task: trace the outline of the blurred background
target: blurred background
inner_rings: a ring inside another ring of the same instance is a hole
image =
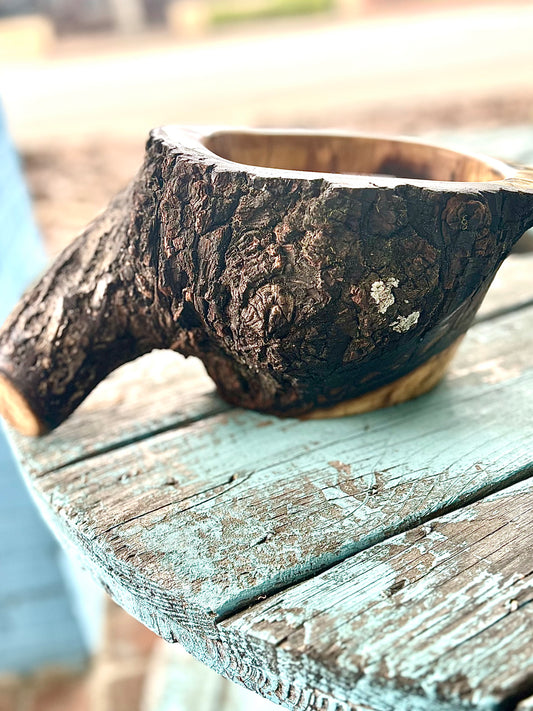
[[[72,239],[134,174],[141,162],[145,139],[151,127],[169,123],[226,124],[271,127],[341,128],[364,132],[412,135],[533,165],[533,2],[526,0],[159,0],[0,0],[0,97],[7,131],[0,120],[0,225],[0,299],[5,312],[31,274],[19,268],[33,259],[34,271]],[[265,702],[226,689],[177,648],[171,651],[91,585],[78,565],[64,557],[34,509],[4,443],[0,448],[0,711],[152,711],[264,709]],[[18,225],[20,237],[6,232],[5,224]],[[20,255],[5,245],[18,242]]]
[[[531,143],[527,130],[500,137],[498,129],[511,125],[530,126],[533,121],[533,3],[526,0],[149,0],[0,0],[0,91],[10,131],[24,159],[42,233],[53,252],[84,226],[138,167],[149,128],[166,123],[236,124],[256,126],[338,127],[374,132],[431,136],[457,143],[464,133],[466,146],[520,159]]]

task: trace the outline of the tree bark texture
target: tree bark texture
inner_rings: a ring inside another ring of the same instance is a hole
[[[405,375],[451,345],[467,330],[495,273],[517,239],[533,222],[533,182],[527,170],[512,178],[480,183],[376,179],[354,182],[330,174],[254,168],[221,158],[193,141],[178,142],[161,129],[153,133],[147,145],[145,161],[137,177],[63,254],[19,305],[0,333],[0,374],[27,403],[35,418],[32,434],[58,426],[111,370],[155,348],[168,348],[201,358],[223,397],[231,403],[281,415],[299,415],[368,393]]]

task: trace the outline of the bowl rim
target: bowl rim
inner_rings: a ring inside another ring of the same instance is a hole
[[[245,172],[259,178],[281,178],[306,181],[324,180],[333,186],[356,189],[375,188],[394,188],[402,186],[414,186],[436,191],[469,192],[478,190],[495,191],[502,188],[533,193],[533,169],[520,166],[476,152],[468,152],[419,138],[323,129],[319,130],[272,128],[268,129],[211,125],[166,125],[151,131],[151,137],[167,144],[170,149],[181,154],[187,154],[198,162],[231,172]],[[280,136],[360,139],[379,142],[386,141],[416,147],[422,147],[431,151],[442,151],[482,163],[489,169],[500,174],[502,178],[482,181],[470,181],[415,179],[381,175],[341,173],[274,168],[231,160],[212,151],[207,145],[211,138],[231,134],[238,136]]]

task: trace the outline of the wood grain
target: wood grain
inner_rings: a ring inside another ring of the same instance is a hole
[[[284,421],[238,410],[231,410],[60,469],[52,472],[47,457],[56,455],[33,442],[24,443],[25,462],[39,480],[38,492],[75,535],[88,536],[110,569],[130,553],[144,579],[179,598],[193,594],[195,603],[209,614],[225,615],[256,597],[310,575],[392,534],[528,475],[531,466],[532,404],[527,395],[533,377],[528,363],[533,337],[528,327],[533,309],[524,309],[492,322],[477,325],[467,339],[446,382],[435,392],[404,406],[361,416],[321,422]]]
[[[379,711],[475,708],[508,708],[533,686],[533,644],[530,633],[533,628],[533,481],[529,480],[372,547],[321,575],[260,603],[221,625],[227,633],[227,648],[253,666],[264,648],[278,651],[286,659],[297,660],[299,679],[319,679],[319,689],[335,688],[334,698],[352,704],[364,703]]]
[[[334,418],[365,413],[399,404],[418,397],[432,390],[443,378],[462,341],[462,336],[448,347],[405,375],[391,383],[351,400],[345,400],[328,408],[318,408],[303,416],[302,419],[317,419]]]

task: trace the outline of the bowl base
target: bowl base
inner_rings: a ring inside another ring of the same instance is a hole
[[[426,393],[438,384],[445,374],[449,365],[457,350],[463,337],[462,335],[443,351],[435,355],[409,373],[391,383],[358,397],[343,401],[335,405],[323,408],[317,408],[301,416],[300,419],[320,419],[341,417],[349,415],[360,414],[402,403]]]

